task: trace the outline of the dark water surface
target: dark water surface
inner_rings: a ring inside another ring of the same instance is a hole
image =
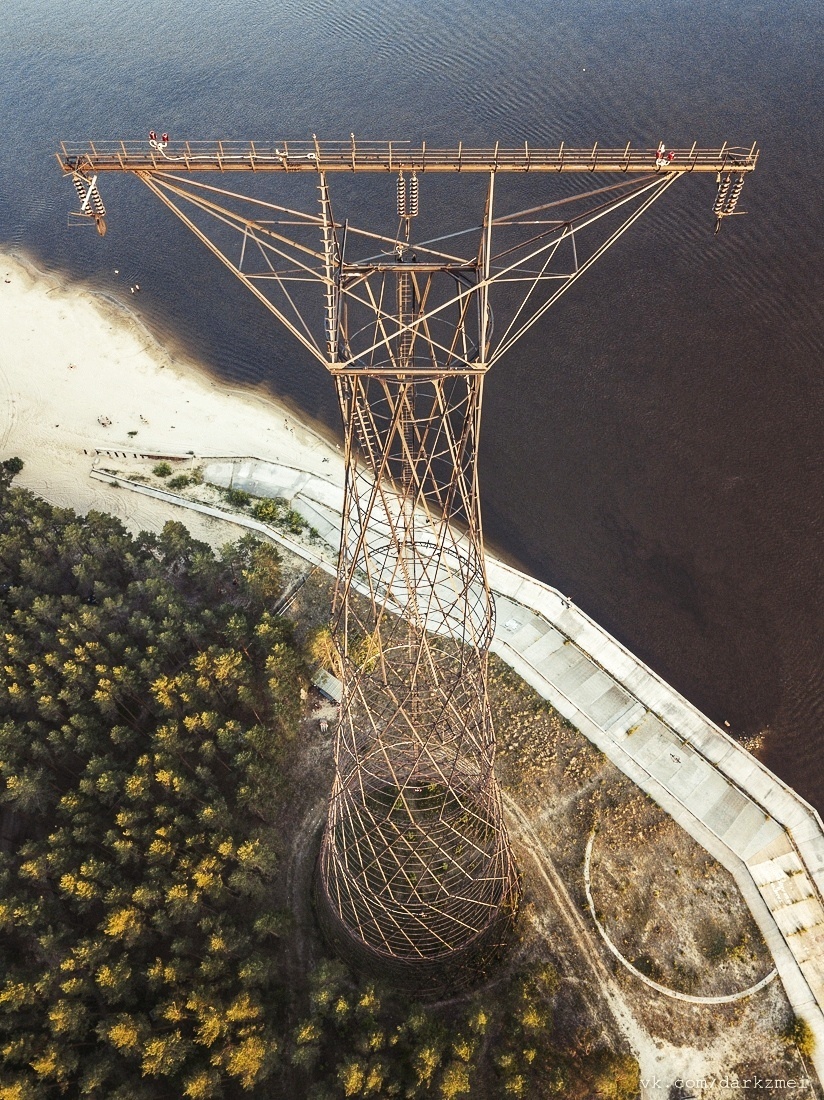
[[[121,296],[131,281],[141,282],[140,312],[162,338],[178,340],[222,377],[267,384],[325,423],[338,425],[331,382],[230,276],[132,178],[106,177],[101,183],[111,218],[107,238],[65,226],[74,193],[51,159],[59,139],[143,138],[151,126],[177,137],[302,138],[309,136],[426,140],[433,144],[591,144],[760,144],[763,156],[739,203],[750,215],[729,220],[718,238],[711,233],[712,177],[685,178],[574,288],[489,377],[481,473],[488,538],[534,574],[558,586],[707,713],[739,734],[768,730],[767,763],[819,807],[824,807],[822,569],[822,194],[820,182],[822,17],[819,0],[611,0],[544,4],[533,0],[391,0],[378,6],[362,0],[180,0],[105,0],[5,0],[0,38],[0,241],[27,249],[42,264]]]

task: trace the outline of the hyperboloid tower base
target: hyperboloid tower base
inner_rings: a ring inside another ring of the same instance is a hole
[[[347,471],[343,534],[334,624],[341,659],[344,694],[335,748],[336,774],[321,851],[317,893],[319,917],[331,941],[352,961],[417,994],[436,995],[478,980],[501,950],[518,905],[519,881],[503,819],[500,793],[494,774],[494,737],[487,695],[487,652],[493,629],[493,607],[485,576],[474,471],[484,374],[403,376],[396,370],[337,378],[347,438]]]

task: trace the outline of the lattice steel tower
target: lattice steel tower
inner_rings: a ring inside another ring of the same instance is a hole
[[[62,146],[60,165],[74,180],[84,216],[106,228],[96,176],[105,171],[133,171],[233,272],[334,376],[343,420],[346,464],[345,503],[332,624],[342,667],[343,703],[335,744],[335,778],[320,852],[321,919],[341,947],[416,987],[440,988],[479,971],[496,949],[518,904],[519,886],[493,769],[495,742],[487,695],[487,655],[494,628],[494,610],[485,574],[477,472],[477,453],[485,373],[662,193],[686,173],[718,174],[714,213],[719,220],[734,211],[745,175],[756,166],[757,149],[603,149],[434,149],[387,142],[171,143],[165,140]],[[391,232],[359,228],[334,215],[327,176],[333,173],[383,173],[392,179],[397,218]],[[423,176],[462,181],[462,204],[477,203],[477,217],[466,230],[452,226],[428,239],[413,238]],[[516,212],[497,213],[496,179],[539,175],[542,186],[569,173],[616,173],[619,179],[575,195],[556,185],[557,196]],[[299,193],[309,177],[316,187],[316,206],[306,211],[275,203],[267,193],[242,195],[191,178],[205,172],[282,173]],[[323,310],[304,292],[307,281],[321,285]]]

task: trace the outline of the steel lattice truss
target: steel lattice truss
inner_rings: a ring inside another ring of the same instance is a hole
[[[336,752],[336,774],[321,859],[323,881],[335,911],[347,928],[380,954],[406,960],[442,958],[481,936],[496,916],[515,908],[517,879],[501,815],[500,797],[493,771],[494,737],[486,695],[486,655],[493,627],[493,608],[485,580],[475,468],[482,377],[466,375],[403,379],[360,375],[337,380],[352,461],[347,486],[336,612],[337,637],[344,661],[345,698]],[[368,599],[351,598],[353,586],[368,590]],[[465,520],[463,535],[454,520]]]
[[[477,454],[485,373],[668,188],[690,171],[721,171],[715,216],[732,212],[729,195],[755,165],[756,151],[698,151],[667,161],[661,150],[610,152],[564,159],[525,149],[535,171],[621,172],[618,178],[575,194],[561,193],[520,211],[499,211],[499,175],[524,170],[515,155],[475,151],[477,215],[470,225],[428,238],[415,234],[423,173],[455,169],[455,150],[436,163],[407,156],[396,176],[399,152],[388,147],[397,217],[388,233],[359,227],[334,212],[328,177],[333,171],[379,171],[384,150],[357,162],[354,140],[352,158],[316,143],[300,154],[239,154],[236,166],[224,147],[199,159],[188,143],[181,150],[63,151],[61,163],[96,220],[104,215],[95,172],[133,171],[335,377],[345,433],[346,487],[333,627],[342,662],[343,702],[335,746],[336,772],[321,849],[320,880],[332,930],[372,958],[417,974],[442,973],[446,963],[489,952],[518,905],[519,887],[493,771],[495,744],[486,687],[488,650],[494,627],[494,610],[485,574],[477,473]],[[268,168],[315,180],[316,200],[300,209],[191,178],[198,171],[260,170]]]

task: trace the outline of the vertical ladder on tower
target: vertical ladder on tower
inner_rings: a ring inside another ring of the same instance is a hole
[[[411,326],[414,320],[414,289],[410,272],[406,271],[399,271],[397,282],[397,314],[399,335],[398,340],[398,369],[403,370],[411,365],[414,336]]]
[[[324,326],[327,354],[330,362],[336,362],[338,339],[337,326],[338,311],[337,307],[338,289],[335,283],[334,274],[337,263],[337,242],[331,210],[331,203],[325,173],[320,173],[318,187],[319,195],[318,200],[321,207],[322,219],[322,235],[324,255],[325,293]]]

